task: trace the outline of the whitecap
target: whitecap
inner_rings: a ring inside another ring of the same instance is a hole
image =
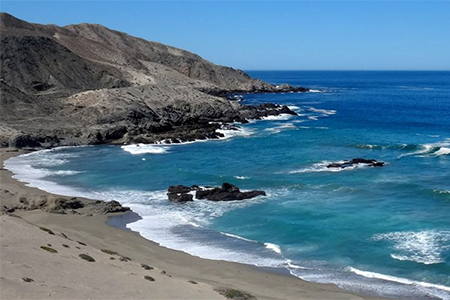
[[[277,120],[288,120],[292,118],[294,116],[290,114],[279,114],[281,115],[271,116],[273,115],[262,117],[262,120],[270,121]]]
[[[442,256],[443,252],[450,249],[450,231],[425,230],[417,232],[410,231],[404,232],[394,232],[374,235],[371,240],[378,241],[389,241],[393,242],[393,247],[396,251],[396,253],[392,253],[391,257],[395,259],[412,261],[428,265],[433,264],[443,263],[444,259]]]
[[[442,147],[440,149],[433,153],[434,156],[438,156],[449,155],[450,153],[450,148]]]
[[[271,243],[264,243],[264,244],[266,248],[271,250],[279,254],[281,254],[281,249],[279,245]]]
[[[136,144],[121,146],[122,149],[132,154],[132,155],[147,154],[163,154],[168,153],[169,148],[171,147],[155,145],[145,144],[139,143],[141,144]]]
[[[286,173],[293,174],[302,173],[323,172],[335,172],[348,171],[358,169],[367,168],[367,164],[354,164],[354,165],[343,168],[337,167],[339,168],[328,168],[327,166],[332,163],[336,163],[335,162],[327,161],[322,161],[322,162],[314,164],[313,165],[309,167],[303,168],[297,170],[293,170]],[[337,163],[344,163],[344,161],[340,161]]]
[[[255,134],[255,131],[248,128],[238,127],[235,129],[218,129],[215,131],[224,135],[224,137],[219,138],[222,140],[227,140],[236,137],[249,137]]]
[[[294,105],[291,105],[287,106],[290,110],[297,111],[302,111],[302,109],[298,106]]]
[[[325,91],[313,89],[310,89],[309,92],[312,93],[322,93]]]
[[[337,111],[335,110],[320,109],[312,107],[309,107],[308,110],[309,111],[323,114],[324,115],[333,115],[337,113]]]
[[[246,176],[234,176],[234,178],[241,180],[250,179],[250,177]]]
[[[274,133],[278,133],[285,130],[290,130],[297,129],[297,127],[292,123],[287,123],[283,124],[279,124],[278,126],[270,128],[267,128],[263,131],[266,131]]]
[[[252,242],[257,243],[258,241],[253,240],[249,239],[236,235],[228,233],[222,232],[219,233],[222,234],[226,236],[242,240],[249,242]]]

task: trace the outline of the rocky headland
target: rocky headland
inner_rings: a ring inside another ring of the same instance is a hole
[[[219,138],[222,134],[215,131],[222,125],[256,119],[271,115],[296,114],[285,106],[270,104],[257,106],[243,105],[238,101],[229,99],[229,95],[251,93],[306,92],[306,88],[284,85],[276,86],[252,78],[242,71],[213,64],[190,52],[139,38],[95,24],[83,24],[64,26],[32,24],[1,12],[0,21],[1,51],[0,106],[1,110],[0,129],[0,147],[43,148],[71,145],[151,143],[160,141],[177,142]]]

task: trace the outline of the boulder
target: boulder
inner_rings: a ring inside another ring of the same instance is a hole
[[[193,201],[193,196],[192,194],[184,193],[167,193],[168,197],[169,200],[173,202],[186,202]]]
[[[187,193],[191,191],[192,189],[193,188],[182,185],[178,185],[174,186],[169,186],[168,191],[168,193]]]

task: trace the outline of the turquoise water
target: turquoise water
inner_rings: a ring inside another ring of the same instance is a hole
[[[389,297],[450,299],[450,72],[302,72],[249,72],[252,76],[274,83],[290,83],[314,88],[323,92],[251,95],[245,95],[246,103],[272,102],[286,104],[299,113],[298,117],[287,117],[258,121],[243,126],[240,132],[227,132],[227,139],[179,145],[143,145],[139,147],[99,146],[66,148],[38,152],[8,160],[5,166],[17,173],[17,177],[47,191],[109,200],[114,199],[131,207],[142,219],[127,226],[166,246],[206,258],[230,260],[256,265],[286,268],[294,275],[310,281],[333,283],[350,290]],[[244,189],[263,189],[269,196],[241,202],[213,203],[204,201],[182,204],[168,203],[165,191],[169,185],[180,184],[217,185],[227,181]],[[325,164],[357,157],[378,159],[388,164],[382,168],[356,168],[339,171],[327,169]]]

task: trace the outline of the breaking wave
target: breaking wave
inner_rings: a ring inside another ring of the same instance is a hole
[[[292,174],[303,173],[324,172],[335,172],[348,171],[352,170],[359,169],[367,168],[368,166],[364,164],[354,164],[354,165],[343,168],[330,168],[326,167],[330,164],[335,163],[337,162],[327,161],[322,161],[322,162],[314,164],[313,165],[309,167],[303,168],[297,170],[293,170],[286,173]],[[344,163],[344,161],[340,161],[337,163]]]
[[[158,145],[148,144],[131,144],[133,145],[129,145],[121,146],[122,149],[132,154],[132,155],[147,154],[163,154],[168,153],[170,147]]]

